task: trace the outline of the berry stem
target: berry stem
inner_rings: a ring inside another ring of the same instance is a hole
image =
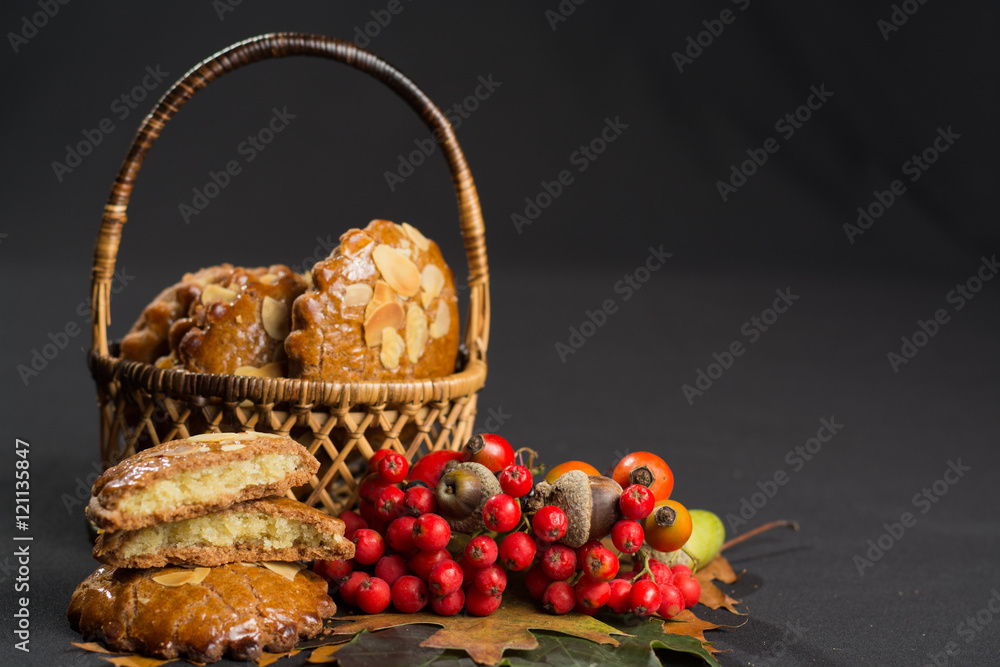
[[[645,551],[645,546],[635,555],[642,559],[643,565],[642,570],[635,574],[631,580],[633,584],[642,576],[645,574],[649,574],[651,579],[655,581],[655,578],[649,565],[650,559],[650,554]]]
[[[521,447],[515,451],[515,459],[517,463],[531,470],[533,469],[535,459],[539,457],[538,452],[528,447]],[[524,463],[524,458],[525,452],[527,455],[527,463]]]
[[[720,549],[720,553],[731,547],[762,533],[775,528],[787,527],[792,529],[798,531],[800,527],[797,521],[789,520],[776,520],[760,526],[741,535],[733,538],[725,542]]]

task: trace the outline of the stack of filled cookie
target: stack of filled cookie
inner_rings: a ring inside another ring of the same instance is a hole
[[[105,472],[95,483],[87,515],[101,530],[93,555],[104,564],[75,590],[68,612],[69,621],[88,639],[103,640],[111,649],[169,658],[181,657],[202,662],[218,661],[225,653],[239,660],[257,659],[263,651],[287,651],[302,638],[313,638],[322,628],[322,620],[336,612],[325,581],[300,565],[299,560],[352,558],[355,546],[345,538],[343,521],[280,494],[306,482],[317,472],[319,464],[307,450],[288,437],[252,432],[235,434],[208,434],[167,442],[139,453]]]

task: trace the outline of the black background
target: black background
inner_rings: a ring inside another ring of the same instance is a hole
[[[901,2],[914,13],[885,39],[878,25],[895,11],[891,2],[583,3],[554,26],[546,15],[558,2],[465,3],[404,0],[387,25],[370,24],[369,48],[401,68],[443,108],[464,103],[486,77],[499,84],[456,129],[479,189],[486,221],[493,307],[488,385],[480,397],[480,427],[491,417],[511,443],[536,447],[549,462],[582,457],[603,468],[628,450],[661,452],[676,472],[678,500],[731,516],[780,469],[790,478],[737,533],[775,517],[798,519],[803,531],[764,535],[728,554],[745,576],[733,589],[751,615],[745,626],[713,633],[723,664],[925,664],[933,653],[949,664],[995,664],[1000,622],[967,633],[969,616],[994,619],[987,603],[1000,585],[996,475],[998,283],[989,281],[959,311],[947,295],[996,253],[998,14],[996,3]],[[191,66],[230,43],[264,32],[290,29],[353,39],[388,3],[242,3],[221,14],[213,3],[69,3],[15,50],[7,33],[22,32],[40,5],[18,0],[0,9],[4,103],[0,109],[4,383],[3,533],[13,536],[14,438],[31,443],[31,654],[13,651],[13,546],[0,548],[4,663],[97,665],[98,659],[72,650],[64,611],[74,586],[93,570],[79,504],[99,458],[93,385],[87,373],[89,268],[102,206],[136,127],[158,97]],[[213,83],[173,119],[146,161],[134,193],[118,262],[124,284],[113,300],[111,336],[120,338],[150,297],[185,271],[220,262],[302,264],[346,229],[377,217],[411,222],[440,242],[459,277],[463,261],[448,173],[436,153],[392,190],[384,177],[429,133],[403,103],[372,79],[327,61],[296,59],[256,64]],[[187,224],[177,209],[233,158],[244,169]],[[681,389],[736,340],[747,350],[702,394],[689,402]],[[771,136],[781,147],[724,202],[716,186]],[[907,189],[853,244],[844,228],[897,178]],[[940,308],[950,317],[909,362],[894,369],[886,358]],[[276,107],[296,116],[251,163],[237,146],[266,125]],[[627,300],[614,286],[660,246],[673,257]],[[855,562],[907,510],[917,521],[860,575]],[[673,59],[726,8],[736,17],[680,72]],[[948,129],[959,137],[914,183],[902,166]],[[799,470],[785,460],[830,418],[845,426]],[[574,179],[528,226],[511,222],[565,168]],[[771,305],[779,288],[800,298],[753,342],[742,327]],[[581,173],[571,154],[598,137],[608,118],[624,124],[620,135]],[[774,125],[807,101],[812,86],[833,93],[789,138]],[[616,312],[571,355],[556,351],[609,298]],[[106,117],[114,127],[69,174],[53,170]],[[971,469],[932,506],[913,501],[958,460]],[[148,67],[168,73],[124,119],[115,100],[142,83]],[[67,330],[70,343],[36,375],[23,375],[35,352]],[[781,644],[791,621],[804,631]]]

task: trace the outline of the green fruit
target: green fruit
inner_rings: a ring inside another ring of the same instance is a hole
[[[683,548],[694,560],[698,568],[703,567],[709,563],[718,555],[725,540],[725,529],[722,519],[717,515],[707,510],[693,509],[690,512],[693,527],[691,536]]]

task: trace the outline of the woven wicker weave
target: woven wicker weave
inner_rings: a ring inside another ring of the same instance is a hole
[[[166,93],[142,123],[117,176],[104,211],[93,262],[91,289],[93,341],[88,363],[97,386],[100,415],[101,462],[106,468],[142,449],[162,441],[207,432],[251,430],[288,434],[306,446],[321,462],[320,472],[307,485],[289,492],[293,497],[334,514],[354,498],[368,460],[378,448],[391,448],[412,459],[428,451],[459,448],[471,436],[476,409],[476,393],[485,383],[490,310],[484,228],[477,192],[464,157],[447,118],[408,78],[384,61],[350,43],[317,35],[274,33],[253,38],[227,48],[192,69]],[[319,56],[339,61],[373,76],[401,96],[438,136],[454,183],[469,272],[469,305],[463,340],[464,352],[460,371],[446,377],[408,382],[325,382],[226,375],[210,375],[163,369],[117,358],[117,345],[108,342],[110,287],[132,187],[145,156],[167,122],[199,90],[224,74],[258,61],[297,55]]]

